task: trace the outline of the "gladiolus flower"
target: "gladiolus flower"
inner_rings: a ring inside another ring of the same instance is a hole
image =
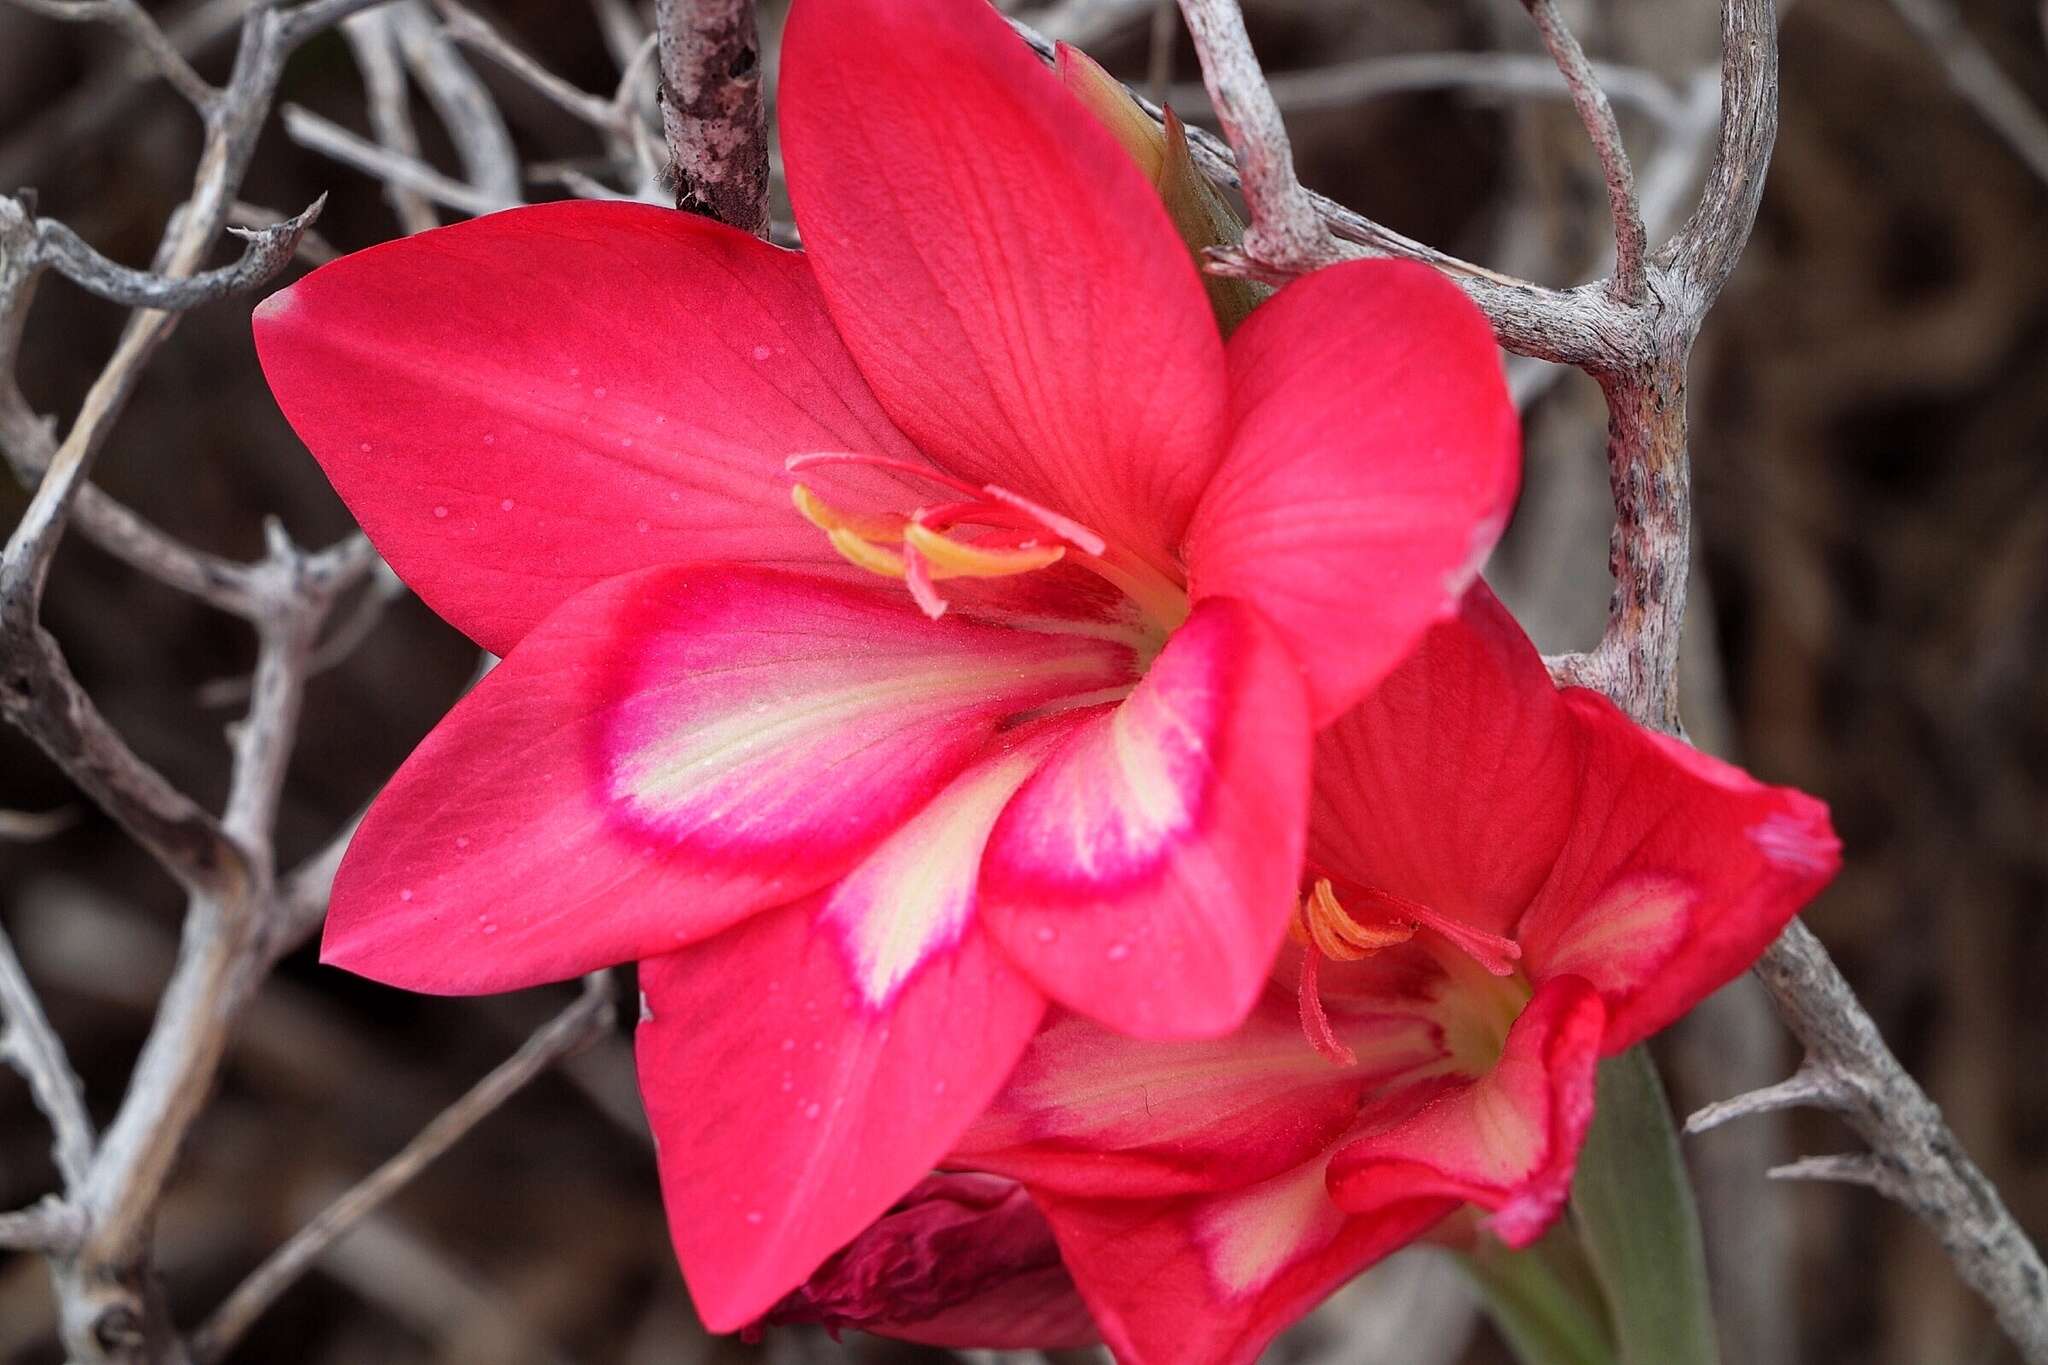
[[[1367,692],[1456,600],[1501,526],[1517,479],[1517,432],[1488,327],[1457,290],[1422,266],[1356,262],[1306,278],[1262,307],[1224,347],[1192,260],[1139,167],[980,0],[796,0],[785,34],[781,115],[791,194],[807,250],[792,254],[708,221],[641,205],[569,203],[512,211],[370,249],[320,269],[257,310],[257,347],[280,406],[383,554],[428,605],[504,660],[425,740],[369,811],[336,880],[324,959],[383,982],[447,994],[508,990],[637,959],[646,1003],[637,1054],[681,1261],[706,1322],[726,1330],[753,1320],[920,1180],[996,1092],[1052,1000],[1137,1036],[1220,1036],[1245,1017],[1285,936],[1306,833],[1311,732]]]
[[[1021,1179],[1052,1223],[1070,1271],[1125,1365],[1237,1365],[1343,1282],[1467,1203],[1488,1211],[1486,1226],[1509,1246],[1528,1246],[1560,1215],[1594,1106],[1594,1065],[1671,1022],[1747,966],[1838,867],[1838,848],[1822,805],[1635,726],[1599,695],[1553,686],[1532,645],[1482,584],[1473,588],[1458,620],[1435,627],[1416,654],[1318,741],[1309,885],[1279,978],[1244,1026],[1225,1041],[1133,1041],[1070,1015],[1050,1024],[950,1163]]]

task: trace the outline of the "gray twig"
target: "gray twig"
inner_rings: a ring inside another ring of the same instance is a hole
[[[391,185],[403,187],[443,206],[469,215],[483,215],[516,205],[516,200],[505,200],[490,192],[449,177],[419,159],[367,141],[327,119],[295,105],[285,105],[281,116],[287,135],[301,145]]]
[[[62,223],[43,218],[36,223],[37,244],[47,264],[76,284],[101,298],[130,307],[177,311],[196,307],[265,283],[289,263],[306,231],[317,219],[326,201],[323,194],[298,215],[279,224],[253,229],[230,227],[225,230],[246,242],[242,256],[231,265],[194,275],[175,277],[134,269],[106,259]]]
[[[765,238],[769,231],[769,164],[757,21],[753,0],[655,0],[661,74],[661,105],[677,208],[709,216]]]
[[[1615,239],[1616,265],[1610,284],[1610,296],[1620,304],[1640,301],[1645,286],[1644,263],[1647,236],[1633,171],[1608,94],[1594,72],[1578,40],[1565,23],[1554,0],[1522,0],[1567,86],[1573,104],[1601,162],[1609,197]]]
[[[603,1035],[614,1023],[614,994],[609,974],[600,972],[586,978],[580,998],[530,1037],[519,1050],[438,1115],[399,1152],[332,1203],[267,1258],[211,1315],[191,1340],[192,1356],[201,1365],[209,1365],[231,1350],[254,1322],[334,1244],[483,1120],[551,1066]]]
[[[53,1029],[4,929],[0,929],[0,1057],[23,1075],[36,1102],[51,1124],[54,1139],[53,1153],[59,1174],[69,1189],[81,1184],[90,1168],[96,1141],[93,1125],[84,1104],[82,1088],[63,1045]]]
[[[2022,87],[1999,66],[1988,51],[1969,31],[1956,8],[1944,0],[1890,0],[1894,8],[1938,58],[1956,92],[1969,103],[2018,158],[2043,180],[2048,182],[2048,120]],[[2043,10],[2043,24],[2048,27],[2048,10]]]

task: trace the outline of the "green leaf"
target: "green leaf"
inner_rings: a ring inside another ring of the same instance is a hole
[[[1609,1307],[1621,1365],[1715,1365],[1719,1362],[1697,1209],[1662,1086],[1645,1049],[1640,1046],[1600,1064],[1595,1120],[1578,1161],[1571,1202],[1574,1226]]]

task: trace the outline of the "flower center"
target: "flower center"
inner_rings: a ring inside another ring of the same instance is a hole
[[[918,506],[909,512],[865,516],[841,512],[800,481],[792,487],[792,502],[848,562],[882,576],[902,580],[922,611],[936,621],[949,607],[935,585],[947,579],[1009,577],[1037,571],[1066,560],[1087,569],[1117,588],[1167,633],[1178,627],[1190,612],[1186,591],[1141,559],[1113,545],[1084,525],[1000,485],[975,485],[927,467],[885,457],[836,452],[791,455],[785,465],[790,473],[823,465],[851,463],[924,478],[958,497]]]
[[[1432,931],[1415,948],[1434,956],[1448,978],[1443,1024],[1447,1049],[1460,1069],[1490,1067],[1529,992],[1515,970],[1522,951],[1514,940],[1475,928],[1424,904],[1377,889],[1346,884],[1340,894],[1335,879],[1317,875],[1290,925],[1291,936],[1304,948],[1298,995],[1304,1033],[1320,1053],[1337,1065],[1355,1065],[1356,1057],[1335,1034],[1321,1000],[1318,976],[1321,961],[1356,962],[1411,943],[1422,930]]]

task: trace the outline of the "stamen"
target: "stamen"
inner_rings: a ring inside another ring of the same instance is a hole
[[[1065,546],[1048,546],[1029,541],[1016,546],[996,546],[964,543],[952,539],[924,524],[921,519],[914,519],[905,526],[903,534],[905,541],[936,569],[949,576],[972,577],[1003,577],[1045,568],[1065,556]]]
[[[1303,1031],[1308,1040],[1325,1059],[1340,1067],[1351,1067],[1357,1064],[1356,1054],[1337,1037],[1320,998],[1317,973],[1324,954],[1312,942],[1305,946],[1298,984],[1298,1002]]]
[[[784,460],[789,473],[826,465],[859,465],[925,480],[963,495],[965,500],[921,507],[910,515],[857,516],[839,511],[800,483],[791,494],[799,512],[827,535],[840,554],[859,567],[906,581],[921,608],[936,618],[945,605],[932,584],[955,577],[1003,577],[1036,571],[1068,558],[1115,586],[1166,632],[1179,628],[1190,612],[1185,588],[1155,567],[1112,545],[1090,528],[1012,490],[993,484],[978,487],[932,467],[890,457],[831,451],[794,454]],[[948,532],[960,525],[1049,534],[1050,540],[962,540]],[[913,573],[911,549],[924,561],[921,569]]]
[[[1427,927],[1475,959],[1490,975],[1512,975],[1522,952],[1515,940],[1486,932],[1426,905],[1373,888],[1347,888],[1346,897],[1379,912],[1365,917],[1339,901],[1331,878],[1318,878],[1304,903],[1301,917],[1309,942],[1335,961],[1358,960],[1411,939],[1419,928]]]

